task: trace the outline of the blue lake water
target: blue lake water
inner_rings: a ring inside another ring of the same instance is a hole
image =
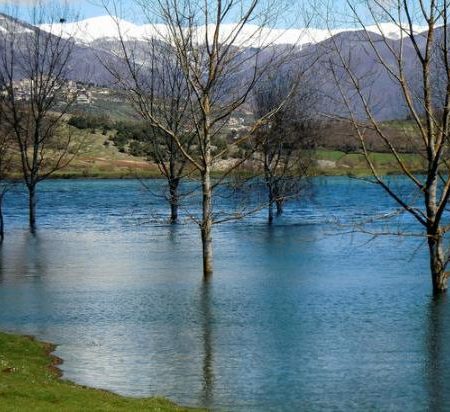
[[[307,199],[289,202],[285,215],[269,228],[265,223],[263,210],[245,221],[215,226],[215,271],[212,283],[202,283],[199,229],[188,223],[172,227],[163,223],[168,208],[160,196],[162,181],[149,181],[145,190],[139,181],[101,180],[48,181],[39,185],[38,234],[33,237],[27,233],[26,196],[19,188],[10,194],[5,205],[7,238],[0,250],[0,329],[36,335],[59,345],[56,354],[64,359],[63,376],[81,384],[108,389],[125,395],[140,396],[162,395],[182,404],[229,411],[356,410],[450,410],[450,338],[449,301],[432,299],[426,252],[421,238],[381,237],[373,240],[345,225],[368,217],[393,212],[394,204],[375,186],[349,178],[320,178],[313,180]],[[400,217],[391,222],[390,229],[416,229],[410,218]],[[217,210],[227,211],[230,200],[224,195],[216,203]],[[188,206],[195,209],[195,199]]]

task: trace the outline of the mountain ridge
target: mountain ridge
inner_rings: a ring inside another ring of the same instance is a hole
[[[292,58],[283,70],[289,70],[308,65],[308,59],[317,59],[306,81],[317,92],[319,112],[338,117],[345,115],[346,110],[339,101],[340,91],[336,84],[329,66],[333,61],[340,77],[345,78],[345,73],[339,69],[339,57],[335,49],[336,42],[344,55],[352,57],[352,69],[359,78],[367,78],[364,93],[370,100],[374,116],[380,120],[402,119],[407,113],[401,91],[396,83],[379,64],[379,58],[367,41],[367,34],[361,31],[353,30],[347,31],[341,30],[332,36],[319,41],[310,42],[299,47],[295,44],[289,52]],[[68,24],[79,26],[78,23],[63,23],[52,26],[51,33],[65,38],[74,44],[74,49],[68,72],[68,80],[87,82],[113,88],[117,87],[117,81],[106,66],[126,71],[126,66],[121,55],[120,41],[115,37],[114,26],[106,26],[96,29],[96,39],[85,41],[70,36],[63,29]],[[406,75],[414,87],[414,92],[420,97],[420,89],[414,83],[417,76],[417,57],[408,37],[401,42],[396,38],[395,33],[391,33],[391,39],[372,32],[369,37],[378,44],[380,55],[393,68],[396,63],[390,50],[397,50],[401,44]],[[1,14],[0,19],[0,37],[9,24],[14,26],[23,44],[29,41],[30,30],[44,30],[44,26],[35,27]],[[142,65],[148,54],[148,43],[145,38],[136,37],[140,32],[133,32],[136,26],[131,23],[127,26],[119,22],[123,28],[128,30],[129,36],[124,38],[125,42],[132,41],[127,46],[135,48],[136,56],[142,56]],[[366,116],[356,98],[352,98],[352,108],[359,117],[364,118]],[[261,52],[261,61],[271,58],[271,51],[282,46],[272,45]],[[349,95],[352,95],[348,81],[344,81],[341,85]],[[423,34],[418,34],[419,45],[424,43]],[[88,19],[91,24],[102,20],[97,19]],[[243,60],[243,64],[252,65],[251,61]],[[242,72],[244,76],[247,71],[243,67]],[[244,45],[249,51],[252,46]],[[232,27],[224,24],[224,29]],[[441,30],[437,29],[437,39]],[[16,70],[17,78],[21,70]],[[383,26],[387,30],[393,27]],[[389,48],[384,44],[389,43]]]
[[[150,24],[138,25],[116,17],[108,16],[100,16],[73,22],[56,23],[39,25],[41,29],[66,38],[72,38],[81,43],[88,44],[103,39],[120,39],[119,30],[124,40],[134,40],[143,41],[153,37],[163,40],[167,35],[167,26],[160,24]],[[269,44],[278,45],[293,45],[302,46],[319,43],[339,33],[358,31],[362,28],[345,28],[332,30],[316,28],[301,28],[275,29],[260,27],[249,23],[242,29],[242,47],[256,47]],[[377,34],[384,34],[388,39],[397,40],[401,38],[401,29],[392,23],[382,23],[378,26],[374,25],[367,27],[367,31]],[[230,23],[221,25],[222,38],[226,39],[231,32],[236,29],[236,24]],[[414,33],[419,34],[426,31],[426,26],[414,26]],[[200,39],[204,37],[205,26],[198,26]],[[214,25],[208,25],[208,31],[214,30]],[[251,36],[252,40],[248,41]]]

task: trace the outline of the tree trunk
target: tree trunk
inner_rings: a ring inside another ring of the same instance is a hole
[[[276,202],[277,216],[281,216],[283,212],[283,201],[281,200],[277,200]]]
[[[169,180],[170,203],[171,212],[170,221],[171,224],[176,224],[178,221],[178,216],[179,200],[178,193],[179,179],[175,178]]]
[[[271,225],[272,225],[274,218],[273,208],[274,200],[272,191],[270,187],[270,185],[268,189],[269,190],[269,194],[268,213],[268,224]]]
[[[203,268],[204,280],[209,280],[213,273],[213,259],[212,236],[212,195],[209,168],[208,167],[202,172],[203,212],[201,228],[203,259]]]
[[[446,292],[448,285],[448,275],[445,271],[446,264],[445,263],[445,258],[443,250],[443,241],[442,236],[437,235],[435,236],[429,236],[428,241],[430,256],[430,266],[432,279],[433,291],[434,295],[439,294]]]
[[[4,240],[4,221],[2,203],[3,205],[3,196],[0,196],[0,244],[2,244]]]
[[[28,185],[29,197],[29,224],[31,233],[35,234],[36,230],[36,189],[35,185],[30,185],[29,187]]]
[[[268,210],[268,224],[270,225],[272,224],[274,219],[273,206],[273,201],[269,201]]]
[[[448,283],[447,274],[445,271],[447,264],[443,250],[443,236],[439,226],[439,221],[436,221],[437,209],[438,175],[435,173],[429,175],[427,181],[427,187],[425,191],[425,202],[427,210],[428,227],[427,228],[427,235],[430,259],[430,268],[432,280],[433,292],[436,295],[446,292]]]

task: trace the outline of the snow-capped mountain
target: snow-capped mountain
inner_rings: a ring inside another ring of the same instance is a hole
[[[111,85],[114,80],[110,73],[102,64],[102,60],[107,60],[112,61],[119,68],[122,61],[104,50],[100,50],[85,44],[75,44],[71,48],[71,55],[66,67],[65,74],[68,80],[73,80],[85,83],[92,83],[104,85]],[[14,41],[14,48],[16,49],[15,62],[13,72],[14,79],[18,80],[29,77],[28,64],[24,63],[33,48],[29,49],[28,45],[35,34],[39,32],[39,28],[28,23],[17,19],[0,12],[0,54],[5,59],[5,48],[10,47],[9,41],[1,41],[4,36],[10,36]],[[58,35],[54,31],[53,36]]]
[[[80,43],[87,44],[101,40],[119,40],[121,36],[125,41],[143,41],[149,38],[165,39],[168,33],[167,27],[161,24],[149,25],[137,25],[127,21],[109,16],[102,16],[75,22],[60,23],[49,25],[41,25],[40,28],[66,38],[73,38]],[[242,29],[240,36],[242,42],[237,41],[237,46],[246,47],[256,47],[269,44],[278,45],[295,45],[302,46],[306,44],[315,44],[323,41],[339,33],[361,30],[358,28],[339,29],[333,30],[312,28],[284,29],[268,29],[249,24]],[[402,38],[402,29],[393,23],[382,23],[380,24],[366,27],[368,31],[378,34],[382,34],[393,41]],[[236,29],[236,24],[223,24],[221,30],[222,41],[226,41]],[[214,25],[198,26],[198,39],[205,39],[204,32],[207,30],[212,33],[214,29]],[[426,30],[426,27],[414,26],[415,33],[420,33]]]
[[[349,86],[341,67],[335,48],[336,44],[345,56],[351,56],[352,69],[358,78],[365,79],[364,91],[373,106],[373,112],[376,117],[383,120],[403,118],[406,113],[401,92],[389,73],[380,66],[379,61],[381,57],[390,67],[395,67],[396,62],[391,50],[402,49],[404,70],[407,77],[413,85],[418,78],[417,57],[411,40],[407,37],[401,46],[399,40],[402,36],[402,31],[393,24],[384,24],[366,28],[372,32],[370,36],[377,45],[378,53],[367,43],[367,35],[355,29],[330,31],[317,29],[264,30],[256,26],[249,25],[244,28],[241,42],[234,45],[243,47],[241,72],[243,77],[251,70],[252,60],[245,57],[247,52],[251,53],[250,47],[256,47],[266,43],[276,45],[275,49],[289,48],[292,59],[284,70],[306,66],[313,62],[311,68],[308,72],[311,77],[311,84],[317,92],[321,112],[333,115],[342,115],[345,108],[339,107],[340,90],[337,86],[334,75],[330,70],[330,64],[337,68],[337,76],[344,79],[340,85],[345,91]],[[72,57],[68,65],[67,79],[116,87],[116,80],[106,66],[126,72],[126,65],[121,57],[120,36],[124,39],[126,46],[133,48],[135,58],[142,60],[143,66],[152,50],[145,40],[150,37],[161,39],[166,39],[167,30],[166,26],[138,25],[109,17],[94,18],[74,23],[62,23],[38,28],[5,15],[0,14],[0,37],[11,29],[18,34],[18,44],[26,44],[34,31],[45,30],[70,42],[74,40]],[[270,46],[260,54],[260,62],[271,60],[274,47]],[[235,29],[235,25],[229,24],[222,27],[222,40],[227,38]],[[424,40],[424,27],[416,27],[418,45],[423,48]],[[204,30],[213,30],[213,26],[198,28],[200,38],[204,38]],[[355,113],[364,117],[364,113],[359,112],[360,106],[355,98]],[[436,29],[435,42],[442,38],[442,29]],[[16,77],[20,78],[20,63],[16,71]],[[0,41],[0,54],[3,45]],[[386,37],[383,42],[380,35]]]

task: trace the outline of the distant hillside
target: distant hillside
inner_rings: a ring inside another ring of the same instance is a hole
[[[285,33],[276,32],[275,48],[296,46],[292,52],[292,61],[281,70],[307,66],[313,61],[315,62],[309,73],[308,87],[314,86],[317,96],[317,112],[333,117],[346,115],[346,109],[342,104],[342,100],[334,76],[340,79],[340,86],[350,97],[353,110],[361,118],[366,117],[357,98],[354,93],[344,70],[339,68],[339,58],[335,49],[336,44],[343,55],[348,57],[352,68],[361,81],[364,94],[368,101],[375,117],[380,120],[391,120],[405,118],[407,113],[400,89],[390,76],[378,63],[379,59],[367,40],[366,33],[352,29],[346,30],[328,31],[312,29],[304,30],[290,30]],[[114,78],[101,62],[107,62],[109,67],[119,70],[125,65],[120,56],[120,44],[117,38],[118,24],[122,27],[125,39],[134,45],[140,62],[145,66],[148,56],[148,36],[158,36],[162,42],[165,27],[137,26],[125,21],[116,22],[110,18],[97,18],[75,23],[65,23],[37,28],[0,14],[0,37],[13,26],[21,43],[29,41],[31,35],[38,30],[51,30],[54,34],[59,33],[69,42],[73,42],[74,51],[67,74],[69,79],[113,87],[117,87]],[[416,57],[410,40],[403,38],[402,47],[405,74],[414,88],[418,77]],[[371,27],[371,38],[377,45],[379,55],[388,64],[395,68],[395,58],[384,43],[379,29]],[[399,40],[400,32],[395,26],[384,24],[379,26],[390,48],[397,51],[400,46]],[[245,70],[245,65],[252,66],[252,60],[244,58],[246,53],[242,53],[242,76],[246,76],[252,70]],[[270,59],[272,48],[268,47],[260,57],[260,61]],[[423,44],[422,27],[416,27],[418,44]],[[232,25],[223,25],[224,33],[232,29]],[[255,47],[256,43],[241,45],[244,50],[249,47]],[[19,63],[16,73],[17,78],[22,74]],[[332,74],[329,64],[333,64],[337,73]],[[250,26],[245,29],[251,33],[256,27]],[[440,33],[436,34],[438,42]]]
[[[101,63],[102,60],[107,60],[114,63],[118,68],[123,63],[112,54],[100,49],[81,44],[70,39],[65,41],[72,43],[73,50],[72,55],[67,68],[67,78],[71,80],[87,83],[94,83],[100,85],[112,85],[114,79],[105,67]],[[13,18],[4,14],[0,13],[0,55],[3,55],[5,45],[3,40],[7,34],[13,33],[15,45],[18,49],[26,50],[26,46],[40,29],[27,23]],[[17,58],[14,71],[16,79],[20,79],[26,76],[23,61]],[[20,52],[16,55],[20,56]]]

